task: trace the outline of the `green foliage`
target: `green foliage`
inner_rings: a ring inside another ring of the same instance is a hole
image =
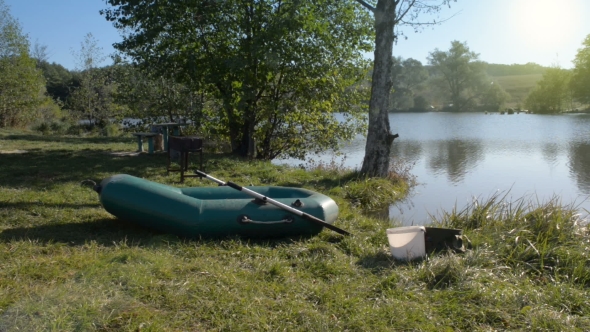
[[[337,147],[340,141],[352,138],[363,129],[362,109],[359,105],[367,90],[351,88],[365,75],[366,63],[362,53],[371,49],[368,40],[371,34],[368,14],[352,1],[286,2],[273,0],[257,1],[235,0],[218,2],[198,1],[185,2],[175,1],[152,3],[122,0],[109,0],[112,7],[101,12],[124,34],[123,41],[115,46],[153,77],[164,77],[183,84],[197,94],[211,95],[216,101],[207,112],[218,119],[208,122],[220,125],[215,130],[219,135],[229,137],[233,152],[243,155],[252,154],[252,140],[256,140],[257,156],[263,159],[273,159],[280,156],[303,157],[305,153]],[[344,120],[335,118],[335,112],[344,113]]]
[[[210,93],[203,90],[197,91],[185,84],[177,83],[167,76],[156,77],[148,70],[144,70],[140,67],[131,64],[119,63],[116,67],[116,81],[118,82],[115,93],[115,102],[125,107],[118,116],[144,120],[141,124],[127,124],[130,130],[134,130],[138,127],[144,127],[143,123],[155,123],[160,122],[164,119],[171,122],[183,119],[191,123],[190,128],[183,128],[183,130],[193,130],[208,139],[212,139],[212,132],[218,132],[221,124],[221,112],[212,111],[218,108]],[[147,131],[151,128],[142,128]]]
[[[472,110],[483,93],[488,91],[489,81],[485,73],[485,63],[478,61],[478,54],[469,50],[466,43],[462,43],[458,41],[452,41],[449,51],[443,51],[436,49],[428,55],[428,60],[434,72],[432,83],[437,86],[449,102],[449,109],[457,111],[465,111]]]
[[[571,87],[574,98],[583,103],[590,104],[590,35],[588,35],[583,42],[582,47],[578,52],[574,61],[575,66],[572,74],[571,83]]]
[[[121,134],[121,130],[119,125],[114,123],[110,123],[106,125],[105,125],[103,129],[102,130],[103,136],[109,137],[113,137],[120,136]]]
[[[407,110],[411,108],[414,108],[418,110],[425,110],[427,105],[416,105],[413,103],[415,94],[422,89],[422,85],[428,78],[428,73],[420,61],[410,58],[404,60],[400,57],[393,57],[392,61],[393,63],[392,73],[393,91],[391,98],[392,109],[397,110]]]
[[[500,110],[504,106],[505,102],[509,100],[511,96],[506,92],[500,84],[496,84],[493,81],[488,88],[483,94],[480,98],[481,109],[485,111],[496,112]]]
[[[50,63],[46,61],[40,61],[38,66],[42,71],[46,81],[46,87],[48,95],[52,97],[55,100],[63,103],[68,100],[72,90],[75,88],[73,74],[67,69],[61,65],[54,62]]]
[[[67,121],[51,120],[47,120],[32,126],[32,129],[45,135],[52,134],[62,135],[68,133],[70,130],[70,125]]]
[[[525,101],[525,107],[536,113],[555,113],[563,111],[567,108],[571,108],[572,99],[570,87],[571,72],[560,68],[551,68],[546,70],[541,80],[537,83],[537,87],[529,95]]]
[[[35,120],[37,113],[37,106],[44,100],[45,84],[42,73],[36,69],[35,60],[28,55],[29,42],[27,36],[22,33],[19,23],[11,15],[4,1],[0,0],[0,127],[22,127]]]
[[[68,131],[69,127],[69,123],[61,121],[55,121],[51,123],[50,127],[51,131],[57,134],[61,134],[60,135],[64,134]]]
[[[64,104],[59,101],[56,101],[48,96],[45,96],[42,101],[38,107],[38,116],[37,120],[45,121],[49,121],[59,119],[66,117],[67,113],[62,110],[61,106]]]
[[[77,58],[80,78],[79,85],[71,93],[68,102],[68,106],[79,118],[87,120],[92,125],[106,126],[116,107],[113,101],[113,93],[115,86],[113,71],[113,67],[107,67],[101,68],[97,67],[105,60],[97,40],[89,32],[82,43],[79,51],[72,54]]]
[[[430,110],[430,102],[424,96],[420,95],[413,97],[413,107],[409,109],[412,111],[426,111]]]
[[[34,126],[33,125],[33,130],[34,130],[44,135],[49,133],[50,131],[50,124],[46,122],[43,122],[39,124]]]

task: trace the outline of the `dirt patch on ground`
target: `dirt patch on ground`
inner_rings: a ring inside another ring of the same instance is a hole
[[[0,154],[23,154],[28,152],[29,151],[23,150],[0,150]]]
[[[141,152],[128,152],[124,151],[122,152],[108,152],[108,154],[121,157],[126,156],[137,156],[141,154]]]

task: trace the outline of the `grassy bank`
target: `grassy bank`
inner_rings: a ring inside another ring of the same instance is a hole
[[[13,152],[0,156],[0,330],[49,331],[128,331],[277,330],[300,331],[335,330],[381,331],[400,330],[589,330],[590,245],[586,229],[579,226],[575,212],[552,201],[545,204],[508,204],[499,198],[477,204],[466,210],[451,212],[439,221],[442,225],[462,228],[473,247],[465,254],[440,253],[420,262],[396,263],[389,255],[385,233],[390,223],[363,215],[361,206],[379,206],[380,202],[403,197],[405,186],[382,180],[359,180],[353,173],[336,167],[320,166],[311,171],[259,162],[243,162],[224,155],[207,155],[206,171],[217,177],[246,185],[270,184],[304,187],[324,193],[335,199],[341,210],[337,225],[355,234],[347,239],[327,230],[314,237],[254,241],[237,237],[215,240],[190,240],[151,231],[116,220],[99,206],[97,195],[82,182],[86,179],[98,180],[121,172],[177,186],[178,174],[166,176],[164,155],[117,156],[114,151],[133,151],[136,147],[132,138],[89,138],[45,136],[19,132],[0,131],[0,150]],[[181,186],[208,186],[213,184],[192,178]]]

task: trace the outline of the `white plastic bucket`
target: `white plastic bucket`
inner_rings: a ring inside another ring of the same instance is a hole
[[[386,231],[391,252],[396,259],[403,260],[410,260],[422,258],[426,255],[425,238],[425,234],[426,230],[424,226],[409,226],[405,227],[401,227],[388,229]]]

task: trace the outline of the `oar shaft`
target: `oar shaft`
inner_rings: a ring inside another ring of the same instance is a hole
[[[220,185],[225,185],[227,184],[223,181],[209,175],[201,171],[198,170],[194,172],[201,177],[204,177],[210,180],[219,184]]]
[[[290,206],[275,200],[267,197],[261,194],[247,188],[241,186],[232,182],[225,182],[198,170],[195,173],[202,177],[206,178],[221,185],[226,185],[235,189],[243,192],[249,195],[258,199],[276,206],[294,214],[316,223],[320,224],[327,228],[337,232],[344,235],[350,235],[350,233],[344,230],[326,222],[316,217],[296,209]]]

